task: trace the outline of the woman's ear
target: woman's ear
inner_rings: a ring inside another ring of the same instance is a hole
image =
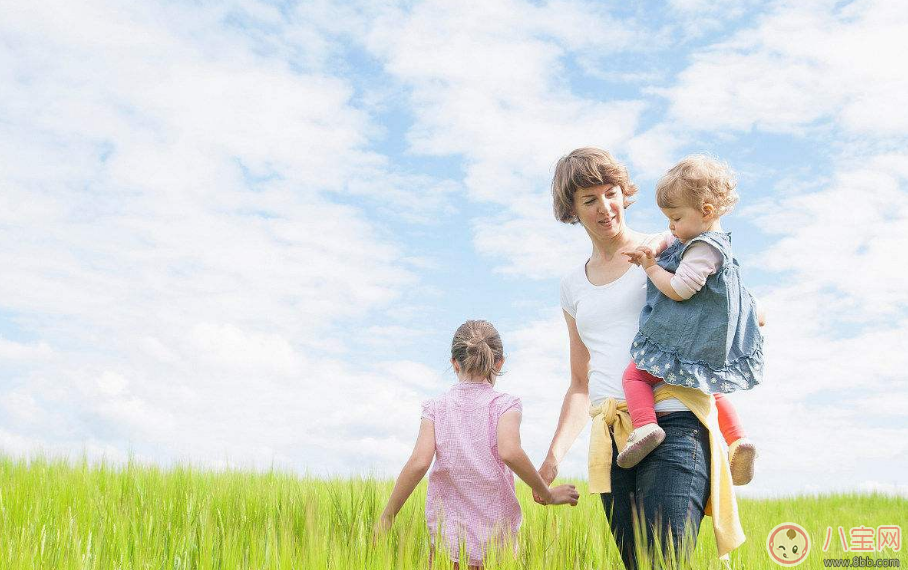
[[[451,357],[451,363],[454,370],[456,374],[460,374],[460,368],[458,363],[455,358]]]
[[[505,362],[505,357],[503,357],[497,361],[494,366],[494,367],[496,371],[500,371],[503,366]]]

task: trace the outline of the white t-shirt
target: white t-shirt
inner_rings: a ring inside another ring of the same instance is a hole
[[[622,276],[608,284],[596,286],[588,281],[585,262],[567,274],[561,281],[561,304],[563,309],[575,319],[580,337],[590,354],[589,373],[589,396],[593,406],[610,397],[624,401],[625,396],[622,384],[622,374],[631,361],[630,346],[638,330],[640,312],[645,305],[647,276],[640,267],[633,265]],[[677,399],[668,399],[655,404],[656,411],[665,412],[689,410]]]

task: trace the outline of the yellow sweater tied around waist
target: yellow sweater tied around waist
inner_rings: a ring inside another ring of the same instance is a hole
[[[697,389],[664,384],[654,389],[655,402],[675,398],[689,408],[708,429],[710,448],[710,495],[705,508],[705,514],[711,516],[719,557],[724,558],[746,540],[740,521],[730,470],[727,452],[722,441],[714,398]],[[600,404],[590,407],[593,422],[590,441],[589,466],[589,493],[611,493],[612,433],[618,450],[622,450],[633,428],[632,422],[625,402],[609,398]]]

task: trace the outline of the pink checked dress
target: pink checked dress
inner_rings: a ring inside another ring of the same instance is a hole
[[[436,457],[429,475],[426,516],[433,545],[437,544],[436,535],[440,532],[444,543],[438,550],[446,549],[454,561],[458,560],[461,541],[471,564],[481,564],[485,550],[490,541],[506,541],[518,531],[521,521],[521,510],[516,497],[513,474],[500,458],[497,449],[497,424],[501,415],[510,410],[522,410],[519,398],[495,391],[489,383],[458,382],[445,394],[435,399],[424,402],[422,416],[435,424]]]

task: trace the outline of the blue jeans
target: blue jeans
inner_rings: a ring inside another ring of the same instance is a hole
[[[651,551],[654,544],[654,533],[660,537],[660,546],[667,560],[669,553],[669,531],[674,548],[676,561],[689,556],[693,550],[710,491],[710,451],[708,431],[692,412],[674,412],[658,418],[658,423],[666,433],[665,440],[636,466],[629,469],[618,468],[616,461],[618,451],[613,442],[613,457],[611,471],[612,493],[602,493],[601,497],[610,526],[627,570],[637,570],[634,525],[635,511],[646,521],[647,550]],[[653,560],[653,567],[658,567],[657,558]]]

